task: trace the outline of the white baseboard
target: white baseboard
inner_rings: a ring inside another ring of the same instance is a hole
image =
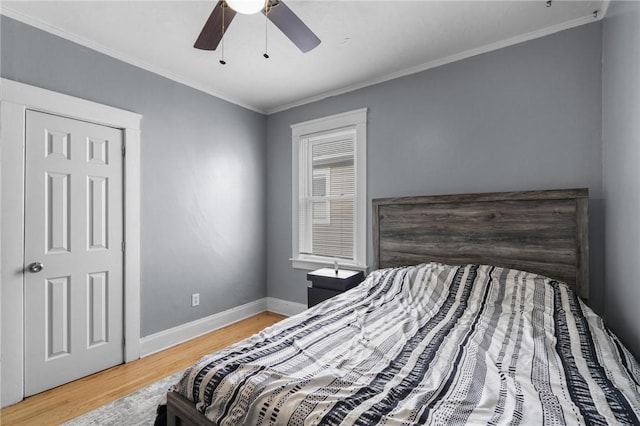
[[[265,311],[269,311],[283,315],[290,316],[300,313],[308,308],[305,304],[298,303],[270,297],[266,297],[222,312],[144,337],[140,339],[140,356],[144,357],[156,353],[205,334]]]
[[[255,301],[197,320],[166,330],[144,337],[140,339],[140,356],[144,357],[163,350],[223,327],[237,322],[249,317],[268,310],[268,298],[262,298]]]
[[[270,297],[266,297],[266,310],[271,312],[276,313],[283,315],[290,316],[295,315],[304,311],[307,309],[307,305],[275,298]]]

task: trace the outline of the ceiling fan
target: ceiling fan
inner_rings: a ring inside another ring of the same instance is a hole
[[[237,13],[252,14],[260,11],[294,43],[303,53],[311,50],[320,44],[320,40],[282,0],[219,0],[205,24],[199,36],[194,45],[195,48],[205,50],[216,50],[223,37],[224,33]]]

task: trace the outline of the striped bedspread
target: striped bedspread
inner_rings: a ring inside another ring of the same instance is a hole
[[[535,274],[489,266],[427,264],[375,271],[360,286],[279,323],[250,338],[202,359],[185,373],[175,390],[198,404],[197,408],[217,425],[393,425],[436,424],[440,425],[541,424],[640,424],[640,366],[596,315],[565,285]]]

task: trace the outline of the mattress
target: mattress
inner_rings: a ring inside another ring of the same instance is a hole
[[[208,356],[189,368],[174,390],[194,402],[198,410],[217,425],[277,425],[550,424],[640,424],[640,369],[636,361],[596,314],[564,284],[536,274],[485,265],[448,266],[434,263],[373,271],[362,284],[295,316],[290,317],[239,343]]]

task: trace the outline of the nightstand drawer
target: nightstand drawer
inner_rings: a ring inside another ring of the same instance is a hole
[[[342,293],[342,291],[333,290],[327,289],[322,288],[308,287],[308,307],[314,306],[330,298]]]
[[[307,280],[312,282],[312,286],[315,288],[321,288],[343,292],[356,286],[364,280],[364,273],[361,271],[354,271],[341,269],[336,272],[334,269],[325,268],[307,273]]]

